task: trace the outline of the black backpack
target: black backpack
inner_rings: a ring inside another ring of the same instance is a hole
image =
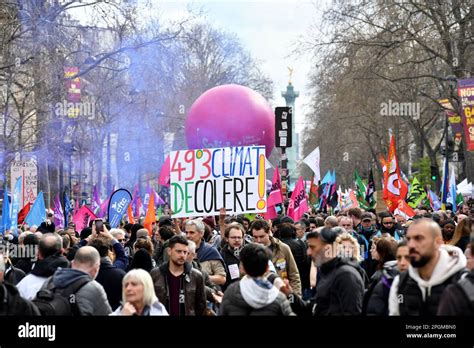
[[[80,316],[81,313],[74,295],[84,286],[92,280],[85,277],[82,277],[65,288],[60,288],[54,287],[50,289],[43,289],[38,292],[35,299],[32,301],[43,316]]]
[[[472,309],[474,310],[474,283],[465,276],[464,275],[457,283],[457,284],[463,291],[467,297],[470,303]]]

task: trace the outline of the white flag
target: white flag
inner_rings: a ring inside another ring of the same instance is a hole
[[[312,169],[315,175],[314,176],[314,182],[318,183],[317,182],[321,180],[320,169],[320,152],[319,147],[316,148],[302,161],[306,164]]]
[[[265,169],[268,169],[273,168],[274,170],[274,167],[271,163],[266,157],[265,159]]]

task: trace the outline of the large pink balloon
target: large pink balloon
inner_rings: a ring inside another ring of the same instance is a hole
[[[187,143],[190,149],[253,145],[266,145],[266,154],[269,158],[275,142],[275,116],[268,102],[258,93],[249,88],[238,85],[223,85],[211,89],[202,94],[192,105],[188,114],[185,127]]]

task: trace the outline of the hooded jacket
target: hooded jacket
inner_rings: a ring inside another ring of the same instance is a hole
[[[319,279],[316,286],[316,295],[309,301],[303,301],[300,296],[292,295],[291,305],[293,310],[298,316],[313,315],[327,316],[358,315],[362,313],[362,305],[364,290],[364,281],[367,277],[364,270],[355,262],[346,258],[336,257],[326,262],[319,267],[318,273]]]
[[[272,316],[295,315],[292,311],[289,301],[285,297],[276,287],[264,278],[255,278],[244,276],[239,282],[231,284],[225,293],[219,311],[219,315],[226,316]]]
[[[81,287],[75,295],[75,299],[80,312],[82,316],[100,316],[109,315],[112,311],[107,299],[107,296],[102,286],[96,281],[91,278],[89,274],[77,269],[65,268],[59,268],[45,283],[42,288],[50,290],[54,288],[62,289],[67,287],[78,280],[85,277],[90,280],[87,284]]]
[[[69,268],[69,262],[64,256],[57,254],[46,257],[45,259],[39,260],[35,263],[31,272],[17,284],[17,287],[21,296],[26,299],[31,300],[36,297],[37,292],[39,291],[48,277],[52,276],[59,267],[64,268]]]
[[[158,300],[151,305],[152,306],[147,308],[143,310],[142,316],[165,316],[169,315],[164,306]],[[122,314],[121,315],[122,306],[119,306],[114,312],[109,315],[112,316],[121,316]]]
[[[420,277],[418,270],[410,265],[408,271],[402,273],[394,279],[389,296],[389,315],[436,315],[442,292],[448,285],[456,281],[465,269],[466,263],[466,258],[460,249],[454,246],[448,245],[441,245],[439,251],[439,259],[429,280],[425,280]]]
[[[386,261],[382,270],[382,272],[373,274],[380,274],[380,275],[374,284],[368,290],[364,299],[365,305],[364,311],[368,315],[375,315],[384,316],[388,315],[388,302],[390,289],[394,279],[399,273],[397,266],[397,261]]]

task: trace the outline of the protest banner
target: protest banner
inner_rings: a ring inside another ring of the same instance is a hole
[[[174,151],[170,153],[171,205],[173,212],[173,217],[187,217],[207,215],[219,215],[220,207],[225,207],[227,212],[234,214],[251,213],[265,213],[267,208],[266,194],[265,155],[265,146],[242,146],[240,147],[233,147]]]
[[[460,99],[462,114],[462,119],[465,133],[466,145],[468,151],[474,151],[474,79],[467,79],[463,80],[458,80],[458,94]]]
[[[108,220],[111,228],[115,228],[118,227],[123,216],[127,211],[128,206],[132,200],[132,195],[128,190],[124,189],[119,189],[114,191],[111,196],[109,201],[108,210]]]

